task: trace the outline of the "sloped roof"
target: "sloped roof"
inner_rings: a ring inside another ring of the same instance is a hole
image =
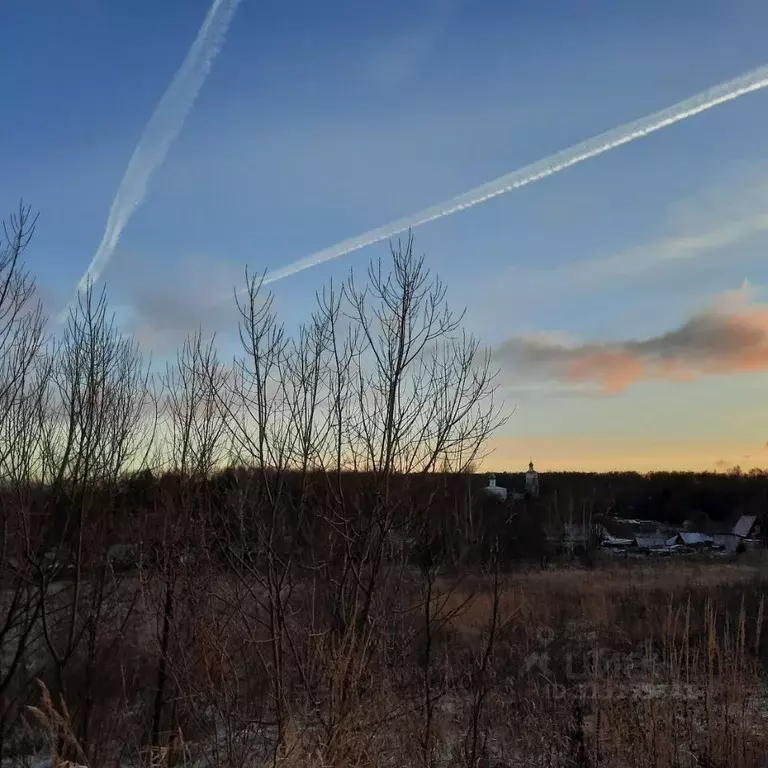
[[[738,520],[733,529],[733,533],[744,538],[748,536],[757,518],[757,515],[742,515]]]
[[[678,537],[682,540],[685,545],[699,545],[713,542],[713,538],[706,534],[695,532],[682,531],[670,540],[673,541]]]
[[[642,549],[663,548],[666,544],[665,540],[662,534],[654,533],[656,534],[639,535],[635,537],[635,541],[638,547]]]

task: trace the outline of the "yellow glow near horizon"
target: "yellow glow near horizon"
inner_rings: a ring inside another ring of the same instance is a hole
[[[481,464],[480,471],[523,471],[532,460],[539,471],[593,471],[598,472],[615,471],[722,471],[738,464],[745,472],[753,467],[768,468],[768,446],[751,443],[728,441],[708,441],[673,439],[661,440],[597,437],[499,437],[489,439],[488,448],[492,451]]]

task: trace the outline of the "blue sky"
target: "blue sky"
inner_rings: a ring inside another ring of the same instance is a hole
[[[226,332],[232,315],[211,298],[228,292],[246,263],[257,270],[275,267],[463,191],[613,126],[654,111],[767,62],[768,5],[754,0],[661,3],[489,2],[462,0],[315,3],[242,0],[220,55],[165,163],[154,176],[146,200],[129,223],[103,279],[114,304],[141,314],[143,343],[165,351],[197,323]],[[416,230],[416,246],[446,281],[453,304],[467,307],[467,325],[498,349],[506,400],[518,409],[498,440],[493,462],[516,464],[532,453],[541,466],[685,466],[708,468],[734,463],[768,465],[768,408],[762,405],[768,380],[760,363],[761,347],[727,366],[695,359],[694,376],[635,375],[628,384],[606,389],[605,362],[576,382],[561,353],[576,346],[588,366],[597,345],[614,355],[635,341],[667,335],[732,291],[742,289],[737,309],[761,327],[768,283],[768,176],[768,90],[743,97],[515,192]],[[29,263],[53,312],[67,300],[99,244],[114,194],[142,129],[185,55],[209,7],[205,0],[5,0],[0,28],[0,169],[0,210],[10,210],[21,196],[42,214]],[[386,251],[380,244],[274,284],[278,307],[287,320],[301,320],[317,287]],[[530,340],[546,336],[548,366],[532,362]]]

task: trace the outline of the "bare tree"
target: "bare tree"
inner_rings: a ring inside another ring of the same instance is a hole
[[[445,286],[437,279],[432,280],[422,258],[414,257],[412,236],[391,251],[392,271],[386,274],[379,260],[368,269],[369,284],[360,290],[351,276],[344,289],[349,318],[363,339],[351,361],[358,417],[349,421],[357,428],[350,441],[364,454],[366,467],[373,473],[374,485],[370,511],[365,517],[365,529],[356,520],[350,521],[367,543],[361,548],[364,567],[356,572],[366,574],[359,586],[363,595],[356,621],[365,623],[369,620],[388,534],[405,512],[402,495],[393,494],[392,480],[395,474],[423,476],[446,464],[459,472],[477,457],[487,436],[503,421],[494,399],[495,387],[488,354],[480,354],[478,341],[460,332],[461,315],[452,314],[445,301]]]
[[[40,302],[35,298],[35,284],[22,262],[22,257],[34,234],[37,218],[32,216],[30,208],[20,204],[19,210],[3,224],[4,239],[0,237],[0,406],[5,416],[29,394],[29,373],[33,367],[43,343],[44,319]],[[0,459],[6,459],[13,443],[2,441]]]
[[[452,313],[445,300],[446,287],[438,278],[431,278],[423,258],[413,255],[413,238],[410,233],[405,243],[391,248],[392,271],[384,273],[381,260],[370,264],[366,288],[358,289],[352,275],[345,287],[345,295],[351,308],[350,317],[360,330],[366,343],[357,358],[358,406],[362,415],[360,441],[364,447],[368,465],[377,475],[386,476],[394,472],[425,473],[443,466],[460,473],[474,461],[490,433],[503,422],[499,405],[494,402],[495,386],[488,353],[481,351],[479,341],[461,330],[463,314]]]
[[[48,429],[47,474],[55,486],[82,489],[92,482],[114,483],[126,470],[143,468],[150,449],[156,421],[156,406],[153,400],[149,367],[142,357],[135,339],[120,332],[109,315],[104,291],[96,298],[90,285],[78,298],[77,304],[71,309],[63,336],[54,349],[54,385]]]
[[[344,617],[342,625],[355,639],[358,675],[370,665],[396,608],[404,580],[404,560],[384,558],[394,530],[414,530],[431,557],[432,536],[429,512],[435,500],[434,492],[426,492],[419,503],[412,492],[425,477],[443,467],[458,473],[477,458],[488,435],[503,421],[494,399],[495,387],[488,354],[481,353],[478,341],[460,331],[463,315],[452,314],[445,301],[445,288],[414,255],[411,235],[391,251],[391,271],[386,272],[380,260],[369,267],[367,286],[359,289],[352,275],[344,287],[344,316],[350,325],[347,345],[353,350],[335,376],[342,376],[355,397],[344,401],[350,416],[344,425],[347,454],[361,459],[362,467],[370,471],[371,484],[362,498],[344,506],[343,520],[337,512],[327,521],[341,534],[344,554],[334,579],[337,603]],[[427,576],[426,605],[430,606],[434,587],[434,563],[428,563],[421,571]],[[431,725],[426,722],[422,750],[428,760]],[[431,696],[427,690],[425,712],[431,713]],[[351,691],[352,677],[341,683],[345,691]]]
[[[407,487],[439,469],[462,470],[478,457],[487,436],[501,421],[489,359],[476,340],[460,332],[461,315],[453,315],[445,304],[445,289],[413,254],[411,237],[404,246],[392,250],[392,271],[387,275],[380,261],[369,269],[369,285],[361,291],[352,276],[338,293],[331,288],[318,294],[317,311],[292,339],[278,322],[271,296],[262,296],[262,281],[247,277],[245,299],[238,303],[243,354],[236,359],[227,402],[223,404],[237,462],[255,471],[230,499],[232,514],[219,529],[222,547],[245,592],[240,601],[254,643],[266,643],[270,653],[262,661],[272,684],[272,706],[278,729],[276,757],[280,754],[289,713],[288,681],[297,676],[323,726],[325,755],[336,755],[361,704],[359,683],[373,673],[371,665],[397,606],[408,552],[389,557],[392,530],[420,521],[435,494],[426,493],[421,505],[414,503]],[[327,613],[314,615],[308,627],[295,620],[298,583],[309,582]],[[321,678],[311,654],[319,648],[337,668],[331,690]],[[345,473],[345,469],[369,471],[370,482],[355,491]],[[317,645],[317,641],[330,628],[330,640]],[[316,696],[325,688],[327,697],[323,704]]]
[[[42,354],[44,339],[44,318],[41,305],[35,294],[35,285],[22,261],[23,255],[34,233],[37,219],[23,204],[3,225],[0,240],[0,649],[0,759],[4,753],[5,736],[12,723],[16,699],[23,694],[30,682],[30,674],[24,669],[30,637],[38,620],[41,603],[25,563],[23,553],[28,512],[32,503],[34,478],[39,478],[40,435],[36,428],[36,413],[48,373]]]
[[[223,528],[223,549],[244,590],[242,620],[251,641],[268,650],[260,655],[262,664],[269,672],[273,710],[277,728],[274,757],[282,755],[288,718],[286,689],[286,610],[292,587],[292,564],[297,533],[291,522],[300,525],[287,483],[289,470],[298,468],[305,476],[314,455],[313,425],[318,393],[318,337],[303,332],[295,343],[288,339],[273,310],[272,297],[261,298],[262,280],[246,275],[246,292],[244,301],[238,301],[240,338],[243,352],[235,361],[230,403],[226,405],[235,458],[255,472],[254,481],[243,487],[233,501],[232,515]]]
[[[62,337],[50,349],[51,369],[50,383],[39,414],[38,427],[42,434],[42,479],[50,485],[51,510],[54,520],[41,551],[27,553],[35,569],[42,605],[41,616],[43,633],[51,664],[55,695],[67,693],[67,672],[78,662],[77,693],[69,691],[78,720],[78,738],[87,745],[89,724],[94,707],[95,666],[105,623],[125,621],[124,612],[132,610],[134,602],[120,599],[120,585],[106,557],[119,480],[127,470],[142,469],[152,446],[157,414],[149,370],[133,338],[122,334],[108,313],[105,293],[96,298],[90,285],[71,309]]]
[[[227,375],[217,355],[214,337],[205,343],[201,330],[185,339],[174,366],[167,366],[165,381],[169,427],[168,434],[171,469],[186,476],[205,477],[218,467],[224,456],[224,439],[226,435],[225,417],[226,413],[226,395],[228,387]]]
[[[149,737],[152,745],[158,746],[172,719],[168,711],[169,689],[183,621],[179,619],[180,603],[185,597],[179,594],[186,565],[206,552],[205,541],[209,521],[200,514],[206,507],[204,482],[220,464],[225,455],[228,374],[219,360],[213,338],[205,343],[201,330],[186,338],[173,365],[168,364],[164,378],[165,394],[165,414],[164,455],[175,482],[155,499],[152,514],[160,530],[153,530],[152,557],[143,579],[146,604],[156,604],[158,617],[156,682],[152,706],[152,721]]]

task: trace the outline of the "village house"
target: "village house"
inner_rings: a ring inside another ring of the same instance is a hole
[[[758,515],[747,515],[741,514],[730,530],[713,533],[714,545],[729,553],[734,553],[748,549],[758,548],[762,545],[761,527]]]
[[[742,539],[759,539],[761,531],[757,515],[741,515],[735,524],[732,530],[732,534]]]
[[[714,543],[713,537],[703,533],[687,531],[681,531],[666,540],[667,547],[676,546],[684,546],[696,549],[705,549],[711,547]]]
[[[714,533],[713,535],[714,545],[727,553],[732,554],[738,552],[741,544],[743,544],[742,538],[731,532],[727,532],[725,533]]]
[[[668,545],[663,534],[659,532],[647,533],[639,534],[634,537],[633,544],[639,551],[648,552],[658,551],[666,549]]]

